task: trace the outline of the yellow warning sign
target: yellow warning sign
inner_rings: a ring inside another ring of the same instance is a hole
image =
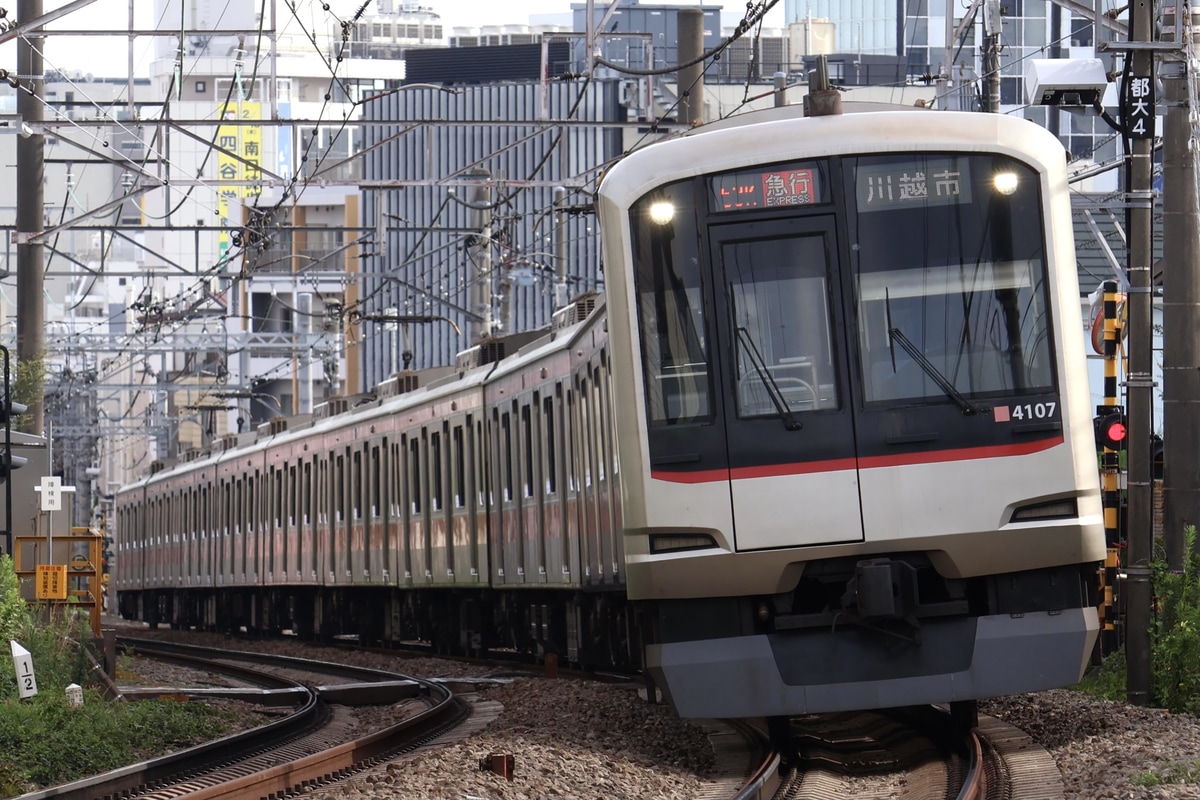
[[[37,599],[67,599],[67,565],[37,565]]]

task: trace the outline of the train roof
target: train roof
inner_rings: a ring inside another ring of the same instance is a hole
[[[455,366],[397,374],[372,391],[350,397],[333,398],[318,407],[320,413],[272,419],[254,431],[226,436],[209,449],[190,451],[181,458],[162,462],[149,474],[119,489],[118,494],[184,473],[203,466],[216,466],[230,459],[261,451],[268,448],[398,413],[440,398],[476,388],[487,381],[517,371],[527,363],[572,346],[594,320],[603,315],[604,296],[597,292],[590,292],[556,312],[554,322],[547,328],[488,339],[460,353]]]
[[[665,175],[676,179],[740,169],[763,160],[763,143],[777,137],[792,144],[790,156],[796,159],[855,154],[911,151],[915,147],[962,151],[1003,152],[1026,160],[1039,157],[1048,169],[1065,174],[1065,151],[1060,141],[1046,129],[1030,121],[1005,115],[970,112],[938,111],[917,108],[805,117],[787,107],[750,113],[696,128],[683,136],[657,141],[625,156],[606,173],[597,191],[601,198],[610,198],[620,206],[628,205],[665,180]],[[694,146],[678,147],[678,142],[693,140]]]

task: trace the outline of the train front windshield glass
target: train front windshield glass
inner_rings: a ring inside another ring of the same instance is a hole
[[[633,260],[648,420],[652,426],[703,424],[714,420],[714,348],[729,372],[724,377],[736,416],[743,419],[839,409],[845,401],[838,373],[842,319],[860,349],[862,403],[868,406],[959,403],[1006,396],[1053,393],[1055,385],[1039,175],[1026,165],[997,154],[903,153],[790,163],[706,176],[657,188],[632,208]],[[842,310],[840,285],[841,241],[847,242],[853,294]],[[778,184],[793,187],[778,203],[768,190]],[[838,199],[830,189],[834,181],[842,183]]]
[[[711,384],[702,275],[693,194],[688,183],[664,187],[639,203],[639,212],[633,215],[635,230],[635,264],[648,409],[651,425],[670,425],[705,422],[712,419]]]
[[[1044,245],[1038,176],[1031,169],[1006,157],[994,155],[903,154],[850,159],[845,170],[851,248],[856,287],[865,402],[947,402],[948,387],[967,398],[1053,391],[1053,367],[1045,279]]]

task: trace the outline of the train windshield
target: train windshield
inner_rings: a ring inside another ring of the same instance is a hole
[[[649,417],[652,425],[673,425],[705,422],[712,419],[711,386],[702,277],[693,194],[689,185],[684,183],[665,187],[641,201],[641,213],[634,214],[636,279]]]
[[[1038,175],[1026,166],[999,155],[904,154],[849,159],[844,174],[848,202],[865,402],[957,402],[969,411],[972,398],[1051,391],[1054,383]]]

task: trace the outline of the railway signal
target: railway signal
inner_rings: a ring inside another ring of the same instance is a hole
[[[6,436],[3,453],[0,453],[0,482],[7,481],[11,472],[26,465],[28,458],[12,454],[7,432],[12,424],[12,420],[21,416],[27,412],[27,406],[7,399],[7,402],[0,402],[0,420],[5,424]]]
[[[10,472],[24,465],[28,459],[13,456],[11,444],[11,427],[13,416],[25,413],[28,408],[22,404],[13,402],[10,366],[10,354],[7,347],[0,345],[0,353],[3,359],[3,400],[0,400],[0,416],[4,432],[3,449],[0,454],[0,479],[5,485],[5,524],[4,533],[6,554],[12,555],[12,492],[11,483],[8,478]]]
[[[1097,446],[1108,450],[1117,451],[1125,449],[1128,435],[1128,422],[1124,410],[1114,406],[1101,416],[1097,416],[1095,420]]]

